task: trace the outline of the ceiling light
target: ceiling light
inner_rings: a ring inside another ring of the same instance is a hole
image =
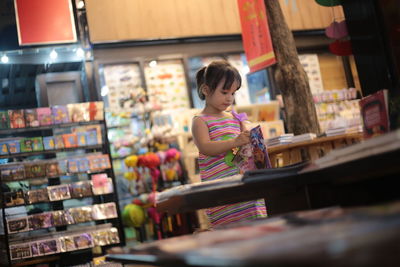
[[[8,56],[4,54],[1,58],[1,62],[5,64],[9,62],[9,60]]]
[[[154,61],[150,61],[149,66],[152,67],[156,67],[157,65],[157,61],[153,60]]]
[[[78,48],[76,51],[76,55],[81,58],[85,57],[84,56],[84,50],[82,48]]]
[[[58,55],[56,51],[54,50],[52,50],[50,54],[50,58],[54,60],[55,59],[59,56]]]

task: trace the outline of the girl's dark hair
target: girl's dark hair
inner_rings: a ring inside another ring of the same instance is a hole
[[[204,100],[205,98],[203,91],[204,86],[208,86],[211,94],[214,93],[219,83],[225,78],[223,89],[229,89],[235,81],[238,83],[238,90],[241,86],[241,77],[237,69],[230,64],[226,61],[212,61],[209,65],[202,68],[198,71],[196,75],[197,87],[198,94],[201,100]]]

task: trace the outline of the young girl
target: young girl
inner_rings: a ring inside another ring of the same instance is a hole
[[[239,173],[239,169],[232,163],[233,154],[232,149],[242,146],[250,142],[249,132],[235,113],[229,113],[225,111],[233,104],[235,92],[241,87],[241,77],[237,70],[226,61],[215,61],[199,70],[196,75],[199,98],[205,101],[205,106],[201,113],[193,118],[192,131],[195,143],[199,150],[199,162],[200,174],[202,181],[206,181],[218,179],[234,175]],[[210,220],[212,226],[222,225],[244,220],[249,220],[257,218],[266,217],[266,210],[264,200],[260,200],[243,202],[207,209],[207,214]]]

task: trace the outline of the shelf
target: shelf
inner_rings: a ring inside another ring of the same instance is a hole
[[[104,121],[89,121],[87,122],[65,123],[66,124],[56,124],[45,126],[34,127],[26,128],[22,128],[4,129],[0,130],[0,135],[11,134],[26,132],[49,130],[56,128],[65,128],[81,126],[94,125],[99,124],[103,124]]]
[[[1,181],[4,183],[15,182],[29,180],[33,180],[38,179],[36,180],[45,179],[51,179],[58,178],[62,176],[72,176],[82,174],[88,174],[88,175],[101,173],[103,172],[107,172],[105,171],[110,170],[110,168],[106,168],[104,169],[98,169],[100,170],[82,172],[68,173],[60,174],[56,176],[44,177],[40,177],[28,178],[13,180],[9,180]]]
[[[11,236],[23,233],[29,233],[41,230],[54,228],[55,229],[57,227],[62,227],[76,225],[89,223],[93,222],[106,221],[116,220],[119,219],[118,216],[116,217],[101,219],[93,219],[89,221],[63,225],[53,226],[36,229],[34,229],[26,231],[20,231],[16,232],[8,233],[9,236]],[[36,215],[38,214],[31,214],[33,215],[29,215],[29,216]],[[60,233],[58,232],[53,232],[58,234]],[[14,218],[17,219],[19,218]],[[103,202],[102,204],[104,204]],[[54,211],[56,211],[55,209]],[[65,211],[64,209],[63,211]],[[8,225],[8,222],[7,223]]]
[[[6,158],[25,157],[37,155],[48,154],[52,154],[62,152],[66,152],[75,151],[81,149],[86,150],[97,149],[101,149],[103,146],[103,144],[97,144],[99,145],[85,146],[76,147],[53,150],[49,150],[37,151],[32,152],[18,153],[6,155],[0,155],[0,159]]]
[[[77,197],[73,198],[73,197],[65,199],[52,201],[43,201],[32,203],[26,203],[18,205],[9,206],[5,206],[4,209],[11,208],[19,207],[24,206],[28,206],[32,205],[48,203],[49,204],[61,201],[72,200],[77,200],[81,199],[90,198],[101,196],[105,196],[114,194],[114,192],[110,193],[97,195],[93,195],[95,194],[89,196]],[[43,229],[47,229],[45,228],[40,228]],[[27,232],[29,232],[28,230]]]

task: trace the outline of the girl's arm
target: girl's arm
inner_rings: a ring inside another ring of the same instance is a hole
[[[211,141],[209,135],[208,128],[205,122],[199,117],[194,117],[192,125],[192,132],[195,144],[199,150],[201,154],[209,156],[216,156],[221,154],[227,152],[233,148],[241,146],[246,144],[250,142],[249,131],[244,131],[237,137],[233,139],[227,140],[215,141]]]

